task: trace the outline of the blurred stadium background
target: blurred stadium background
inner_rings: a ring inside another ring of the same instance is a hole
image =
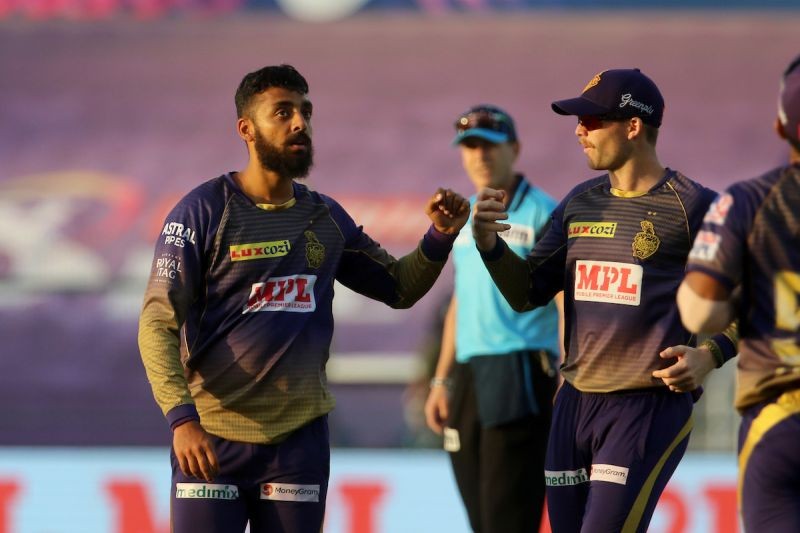
[[[233,94],[241,76],[264,65],[285,62],[295,65],[309,80],[315,108],[316,165],[307,183],[341,201],[372,236],[397,255],[412,248],[426,227],[421,203],[439,184],[472,193],[450,141],[455,116],[474,102],[495,102],[515,115],[523,147],[519,167],[557,199],[590,173],[573,137],[574,122],[549,111],[550,100],[576,95],[595,72],[608,68],[638,66],[661,86],[668,106],[659,142],[662,162],[718,190],[780,163],[787,154],[772,132],[779,73],[800,50],[800,0],[0,0],[0,433],[0,533],[167,533],[169,432],[151,396],[136,347],[136,323],[155,238],[168,208],[195,184],[242,165],[246,154],[235,135]],[[342,289],[336,295],[337,328],[329,374],[339,405],[330,418],[334,453],[327,533],[468,531],[440,440],[425,429],[421,413],[431,358],[436,353],[440,312],[452,279],[450,270],[413,311],[391,311]],[[660,504],[651,532],[737,532],[735,504],[735,443],[738,418],[732,408],[733,364],[712,375],[698,409],[689,453]]]

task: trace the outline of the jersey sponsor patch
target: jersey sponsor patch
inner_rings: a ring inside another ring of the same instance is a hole
[[[265,500],[285,501],[308,502],[320,502],[320,484],[314,484],[309,485],[297,484],[274,483],[265,483],[260,485],[260,499]]]
[[[176,222],[166,222],[161,235],[164,236],[164,244],[171,245],[181,248],[185,247],[188,244],[196,245],[196,231],[185,226],[184,224]]]
[[[605,464],[593,464],[591,468],[590,481],[604,481],[624,485],[626,485],[629,468],[625,467]]]
[[[533,246],[535,237],[533,228],[527,226],[511,223],[511,228],[497,234],[510,245],[515,246],[520,246],[530,250]]]
[[[617,226],[617,222],[571,222],[568,227],[568,238],[586,237],[601,238],[614,238]]]
[[[293,276],[274,277],[265,282],[253,284],[248,300],[243,309],[242,314],[255,312],[276,311],[312,313],[316,308],[316,304],[314,292],[314,287],[317,277],[316,275],[295,275]]]
[[[717,198],[710,206],[708,211],[702,222],[719,225],[724,225],[729,211],[734,202],[733,197],[728,193],[724,193]]]
[[[169,253],[164,253],[161,257],[157,258],[154,267],[153,274],[159,278],[171,279],[175,280],[182,271],[180,258]]]
[[[271,258],[286,256],[292,248],[288,240],[280,240],[278,241],[273,241],[252,243],[236,245],[231,245],[229,249],[229,254],[231,261],[241,261]]]
[[[590,482],[590,480],[585,468],[581,468],[577,470],[554,471],[544,470],[546,486],[572,486]]]
[[[720,235],[710,231],[703,230],[698,233],[689,256],[690,259],[702,261],[713,261],[716,255],[720,245],[721,239]]]
[[[190,483],[176,483],[176,498],[183,499],[211,499],[234,500],[239,498],[238,488],[236,485],[220,484]]]
[[[575,300],[638,306],[640,304],[643,269],[640,265],[625,263],[597,261],[577,260],[576,265],[574,295]]]

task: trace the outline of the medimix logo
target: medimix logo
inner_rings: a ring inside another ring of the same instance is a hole
[[[266,483],[261,485],[260,495],[260,499],[269,500],[288,501],[311,502],[319,502],[320,490],[320,485],[309,485],[276,483]]]
[[[269,278],[267,282],[253,284],[247,303],[244,307],[242,313],[273,311],[300,312],[313,312],[316,308],[314,287],[317,275],[295,275],[291,276]]]
[[[589,482],[589,477],[585,469],[581,467],[581,469],[569,471],[553,471],[545,470],[545,478],[546,486],[571,486]]]
[[[580,260],[576,262],[574,300],[588,301],[637,306],[640,304],[643,269],[640,265],[625,263]]]
[[[186,483],[176,483],[176,498],[185,499],[211,499],[234,500],[239,498],[238,487],[234,485],[220,484]]]

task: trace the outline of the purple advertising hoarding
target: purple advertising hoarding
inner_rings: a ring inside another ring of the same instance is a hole
[[[668,105],[658,145],[663,162],[716,189],[776,166],[787,153],[772,131],[779,75],[785,63],[798,52],[798,13],[750,15],[647,11],[563,15],[542,13],[508,16],[359,16],[335,23],[307,24],[268,14],[143,22],[124,20],[89,22],[0,22],[0,405],[0,444],[153,444],[167,442],[167,428],[150,395],[136,345],[137,317],[154,243],[164,216],[177,198],[206,179],[243,166],[247,154],[235,134],[233,94],[241,76],[266,64],[290,62],[308,77],[314,102],[317,163],[307,183],[341,201],[365,229],[397,256],[411,249],[426,227],[422,201],[440,185],[472,193],[451,143],[453,118],[472,103],[493,102],[509,110],[516,118],[523,148],[518,167],[557,198],[579,181],[592,177],[574,136],[574,119],[552,114],[550,100],[575,96],[594,74],[606,68],[639,67],[660,85]],[[410,359],[419,358],[439,307],[449,294],[450,272],[414,310],[396,312],[339,290],[334,356],[373,354]],[[390,445],[414,440],[403,418],[419,416],[401,382],[391,386],[335,385],[340,404],[332,419],[334,439],[347,445]]]

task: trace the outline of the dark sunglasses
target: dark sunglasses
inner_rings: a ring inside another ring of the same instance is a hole
[[[455,124],[455,129],[460,132],[475,128],[485,129],[505,133],[513,136],[513,128],[508,118],[503,114],[486,110],[475,111],[465,114],[458,118]]]
[[[605,122],[621,122],[629,119],[625,118],[608,115],[596,116],[582,116],[584,115],[578,117],[578,123],[586,129],[586,130],[591,131],[603,128]]]

